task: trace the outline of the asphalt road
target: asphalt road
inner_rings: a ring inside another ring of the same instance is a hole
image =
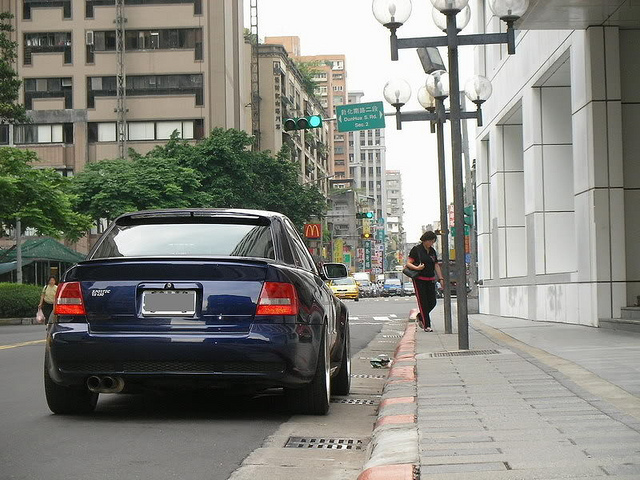
[[[218,393],[193,395],[101,395],[96,413],[85,417],[58,416],[50,414],[44,398],[42,375],[44,326],[1,326],[0,335],[0,479],[51,480],[93,479],[227,479],[249,453],[260,446],[291,415],[283,408],[280,394],[273,394],[250,398],[239,398]],[[392,299],[363,299],[359,302],[348,301],[352,321],[352,356],[357,355],[381,329],[382,324],[375,321],[375,315],[392,314],[405,317],[416,302],[412,298]]]

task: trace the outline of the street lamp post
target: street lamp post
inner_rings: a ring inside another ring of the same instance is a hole
[[[468,0],[431,0],[432,5],[439,13],[434,12],[434,17],[441,28],[445,25],[439,21],[440,14],[446,16],[446,36],[397,39],[396,30],[408,19],[411,13],[411,0],[373,0],[372,8],[374,15],[379,22],[390,30],[391,60],[398,60],[398,49],[415,48],[448,47],[450,111],[447,117],[451,123],[451,142],[453,174],[455,227],[456,227],[455,245],[457,269],[457,312],[459,349],[464,350],[469,349],[467,297],[466,284],[464,224],[464,185],[463,181],[461,119],[468,118],[460,107],[460,98],[458,56],[458,45],[471,45],[508,44],[508,54],[515,54],[515,41],[514,22],[523,15],[528,6],[528,0],[487,0],[493,12],[507,23],[507,33],[459,35],[456,16],[462,12],[460,30],[465,26],[469,19]],[[401,86],[397,80],[391,88],[385,87],[385,98],[396,107],[396,119],[399,130],[403,119],[409,121],[419,119],[400,113],[400,107],[406,103],[409,97]],[[480,94],[476,100],[472,99],[478,107],[476,119],[480,125],[482,120],[480,109],[481,101]]]

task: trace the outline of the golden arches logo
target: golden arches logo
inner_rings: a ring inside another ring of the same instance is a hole
[[[317,224],[313,223],[315,224],[305,224],[304,227],[304,234],[306,238],[320,238],[321,236],[321,224]]]

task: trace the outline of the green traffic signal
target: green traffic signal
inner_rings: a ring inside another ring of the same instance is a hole
[[[296,130],[300,130],[312,128],[319,128],[322,124],[322,117],[319,115],[313,115],[305,117],[289,118],[284,120],[283,129],[286,131]]]
[[[361,219],[370,219],[374,218],[374,212],[357,212],[356,214],[356,218]]]
[[[465,225],[472,225],[474,224],[474,220],[473,216],[474,212],[474,207],[475,206],[472,205],[464,207],[464,221]]]

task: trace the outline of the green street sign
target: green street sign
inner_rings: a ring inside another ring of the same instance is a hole
[[[339,132],[357,131],[362,130],[381,128],[385,128],[385,123],[383,102],[365,103],[341,105],[336,106],[337,127]]]

